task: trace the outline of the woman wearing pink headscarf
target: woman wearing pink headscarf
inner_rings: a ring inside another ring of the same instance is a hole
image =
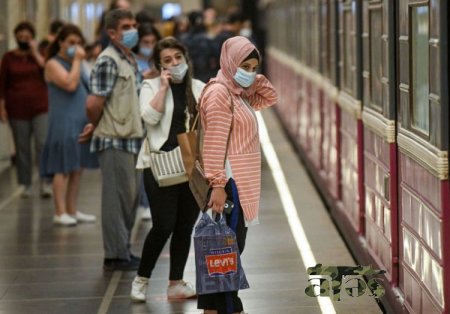
[[[231,212],[225,214],[228,225],[235,231],[240,252],[244,249],[247,230],[248,225],[258,224],[261,176],[261,158],[258,126],[255,111],[274,105],[278,101],[275,89],[265,76],[255,73],[262,60],[256,47],[246,38],[241,36],[236,36],[225,41],[222,47],[220,62],[221,69],[216,78],[211,80],[221,84],[209,84],[205,89],[201,98],[200,106],[201,120],[205,133],[202,154],[205,173],[212,188],[211,196],[208,205],[215,212],[222,213],[227,199],[232,200],[235,206]],[[239,313],[244,310],[237,291],[233,292],[201,295],[198,296],[198,308],[205,310],[205,314],[214,313],[222,314]],[[234,105],[234,113],[231,108],[231,99]],[[228,158],[224,168],[224,157]],[[229,145],[227,142],[230,133]]]

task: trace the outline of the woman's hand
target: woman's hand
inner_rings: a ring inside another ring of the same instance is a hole
[[[0,122],[6,123],[7,121],[8,123],[8,115],[6,109],[5,110],[4,106],[0,106]]]
[[[227,198],[227,195],[224,188],[220,187],[216,187],[212,189],[212,190],[209,202],[208,203],[208,208],[211,208],[214,212],[221,213],[223,212],[225,203]]]
[[[38,45],[37,41],[33,39],[34,40],[29,41],[31,55],[32,55],[38,64],[39,66],[43,68],[45,64],[45,60],[43,56],[40,53],[38,49]]]
[[[30,47],[30,50],[33,52],[38,52],[38,43],[37,41],[33,39],[34,40],[32,40],[28,42]]]
[[[89,140],[92,136],[93,133],[95,129],[95,126],[91,123],[87,123],[89,124],[86,124],[82,132],[82,133],[79,134],[78,141],[79,143],[83,143],[89,141]]]
[[[86,54],[85,51],[83,47],[79,45],[76,45],[75,55],[74,57],[80,60],[84,59]]]
[[[170,85],[170,82],[172,78],[170,73],[167,69],[163,69],[162,67],[161,72],[161,87],[168,89]]]

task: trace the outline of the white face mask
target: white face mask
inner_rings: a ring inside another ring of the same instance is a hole
[[[187,72],[188,68],[188,66],[186,62],[182,62],[184,63],[181,63],[168,69],[171,74],[172,78],[176,81],[182,81],[184,78]]]
[[[250,38],[252,35],[252,29],[246,28],[244,28],[240,30],[240,35],[245,37]]]

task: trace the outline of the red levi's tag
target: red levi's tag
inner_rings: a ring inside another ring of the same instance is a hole
[[[205,258],[209,276],[216,276],[225,275],[231,273],[237,273],[237,252],[231,252],[231,248],[224,248],[222,249],[217,249],[211,250],[212,255],[206,255]]]

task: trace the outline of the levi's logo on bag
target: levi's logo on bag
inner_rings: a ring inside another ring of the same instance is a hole
[[[205,256],[206,262],[207,267],[209,276],[218,276],[237,272],[237,253],[232,251],[231,247],[225,247],[227,248],[216,249],[210,250],[210,254]]]

